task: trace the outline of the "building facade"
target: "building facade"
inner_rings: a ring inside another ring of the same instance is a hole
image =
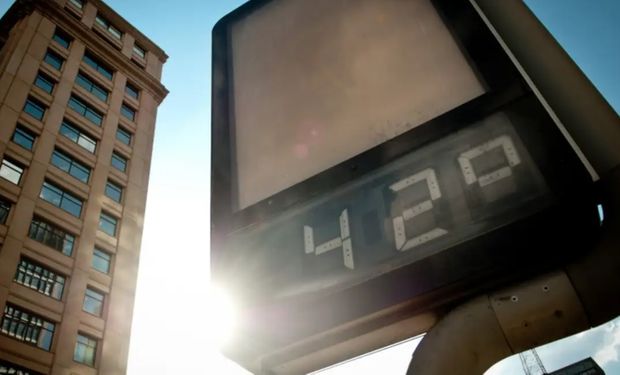
[[[0,310],[0,374],[125,374],[126,370],[140,247],[157,108],[168,92],[160,82],[162,67],[168,56],[161,49],[100,0],[18,0],[0,20]]]

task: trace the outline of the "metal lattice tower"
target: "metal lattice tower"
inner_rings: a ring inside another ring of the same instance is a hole
[[[519,355],[524,372],[527,375],[543,375],[548,374],[535,348],[528,351],[522,352]]]

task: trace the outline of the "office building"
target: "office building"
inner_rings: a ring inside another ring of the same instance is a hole
[[[157,107],[168,93],[161,81],[162,64],[168,59],[165,52],[100,0],[17,0],[0,21],[0,312],[0,374],[116,375],[126,373],[129,341]]]

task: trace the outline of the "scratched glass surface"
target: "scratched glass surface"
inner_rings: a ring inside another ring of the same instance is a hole
[[[302,1],[274,0],[251,14],[232,24],[230,32],[232,63],[232,114],[234,130],[234,149],[232,153],[236,168],[236,195],[238,210],[247,207],[418,126],[484,93],[484,84],[479,80],[463,52],[429,0],[367,0],[345,1],[324,0]]]
[[[225,252],[225,263],[237,282],[272,291],[274,299],[349,286],[432,255],[479,235],[522,218],[547,206],[549,189],[506,115],[499,113],[421,148],[342,188],[335,192],[285,214],[280,218],[243,233],[231,236],[230,251]]]

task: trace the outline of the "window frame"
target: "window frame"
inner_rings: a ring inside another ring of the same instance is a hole
[[[82,10],[85,4],[85,1],[81,0],[68,0],[68,3],[70,3],[77,8],[81,10]]]
[[[82,307],[83,311],[95,316],[100,317],[103,315],[105,302],[105,293],[97,290],[89,286],[88,285],[85,291]]]
[[[52,270],[46,266],[41,264],[26,257],[22,256],[17,266],[17,270],[13,279],[14,282],[39,293],[59,301],[62,301],[68,277]]]
[[[99,111],[86,101],[75,95],[71,95],[68,102],[67,106],[80,115],[86,119],[91,123],[99,127],[103,125],[104,114]],[[93,121],[94,118],[98,121]]]
[[[132,98],[136,100],[139,100],[140,93],[140,89],[138,88],[134,85],[128,82],[127,82],[125,86],[125,94]]]
[[[123,196],[123,192],[124,188],[119,184],[116,183],[108,179],[106,182],[106,185],[104,189],[104,195],[109,198],[118,203],[122,203]],[[108,190],[112,190],[113,192],[118,194],[118,200],[115,195],[114,197],[113,195],[115,194],[108,194]]]
[[[6,374],[23,375],[42,375],[41,373],[33,371],[25,367],[17,365],[11,362],[4,360],[0,359],[0,370],[5,371]]]
[[[63,136],[79,146],[91,154],[95,154],[96,152],[98,141],[87,133],[83,131],[76,125],[65,119],[64,118],[59,129],[59,134]],[[92,150],[85,146],[87,145],[92,145]],[[71,137],[68,136],[68,134],[72,134],[75,138],[75,140]]]
[[[88,184],[92,172],[92,168],[75,159],[74,157],[63,151],[57,148],[55,148],[52,153],[50,163],[59,169],[65,172],[83,183]],[[59,159],[63,161],[67,165],[65,169],[64,163],[58,163],[54,161]],[[85,179],[83,178],[85,174]],[[83,174],[82,176],[80,172]]]
[[[93,257],[91,261],[91,267],[97,271],[107,275],[111,274],[112,264],[112,254],[95,246],[93,250]],[[101,267],[100,264],[107,266],[105,267]]]
[[[47,106],[39,100],[31,96],[28,96],[24,105],[23,112],[27,114],[31,117],[39,121],[44,121],[45,115],[47,110]],[[35,111],[34,113],[28,109],[33,108]],[[35,115],[36,112],[39,115]]]
[[[116,39],[116,40],[121,41],[124,34],[124,33],[110,22],[107,18],[103,16],[98,13],[95,18],[95,23],[106,30],[110,35]]]
[[[46,180],[45,179],[38,197],[51,204],[76,217],[80,218],[83,210],[84,200],[73,194]],[[78,207],[77,215],[70,209],[68,205],[69,203]],[[49,200],[45,198],[46,194],[44,191],[47,191],[47,196],[54,195],[57,199],[50,198]]]
[[[61,71],[64,64],[65,60],[62,56],[50,49],[48,49],[43,59],[44,62],[56,70]]]
[[[137,57],[144,60],[145,59],[146,59],[147,50],[137,43],[135,41],[134,44],[132,48],[132,54]]]
[[[77,76],[76,74],[75,82],[78,86],[84,89],[89,92],[98,99],[107,104],[111,92],[104,87],[96,82],[90,77],[86,74],[79,70]]]
[[[96,71],[105,78],[112,81],[114,76],[115,71],[111,68],[105,64],[101,62],[98,58],[88,51],[85,51],[82,60],[85,64],[89,66]]]
[[[111,166],[115,168],[117,170],[121,172],[126,173],[127,172],[128,162],[128,160],[129,159],[115,151],[112,152],[111,161]],[[115,160],[117,163],[121,163],[123,164],[123,168],[118,168],[120,167],[115,164]]]
[[[39,71],[36,76],[33,84],[45,92],[51,95],[53,92],[57,82],[46,74],[40,71]],[[43,84],[40,83],[42,82]]]
[[[0,177],[14,184],[15,185],[19,186],[22,178],[26,170],[26,168],[19,163],[10,158],[4,157],[0,164]],[[18,176],[16,181],[12,180],[14,179],[8,177],[11,175],[6,175],[7,168],[11,172],[16,173]]]
[[[12,136],[11,137],[11,141],[16,144],[25,149],[31,151],[34,149],[36,140],[38,135],[22,125],[18,123],[16,126]],[[30,148],[23,144],[30,144]],[[27,140],[24,142],[20,141],[20,139]]]
[[[117,235],[119,224],[120,219],[104,211],[101,211],[100,216],[98,223],[98,229],[102,232],[112,237],[116,237]],[[112,230],[104,225],[106,224],[110,225]]]
[[[123,102],[120,109],[120,115],[133,122],[135,122],[137,114],[138,111],[131,106],[124,102]]]
[[[133,138],[133,133],[123,127],[119,126],[117,128],[115,137],[118,140],[123,144],[127,146],[131,146]],[[119,138],[119,132],[121,136]]]
[[[55,250],[67,256],[71,257],[75,248],[76,236],[60,227],[47,221],[47,220],[34,216],[31,220],[28,232],[28,238],[29,238]]]
[[[13,204],[12,202],[8,200],[1,196],[0,197],[0,225],[5,225],[7,221],[11,211]]]
[[[73,38],[67,33],[63,30],[62,30],[57,25],[54,33],[52,37],[52,40],[56,42],[57,44],[65,49],[69,49],[73,40]]]
[[[50,352],[53,344],[56,327],[56,323],[52,322],[41,316],[21,308],[11,303],[7,303],[4,309],[0,326],[0,332],[6,336],[29,345],[34,346],[45,351]],[[48,337],[43,334],[46,331],[49,335]],[[46,345],[41,344],[42,339]]]
[[[83,364],[94,368],[97,360],[97,352],[98,348],[99,340],[88,335],[78,332],[75,345],[73,359],[75,362]],[[81,348],[85,353],[78,354]],[[88,354],[91,354],[89,359]]]

